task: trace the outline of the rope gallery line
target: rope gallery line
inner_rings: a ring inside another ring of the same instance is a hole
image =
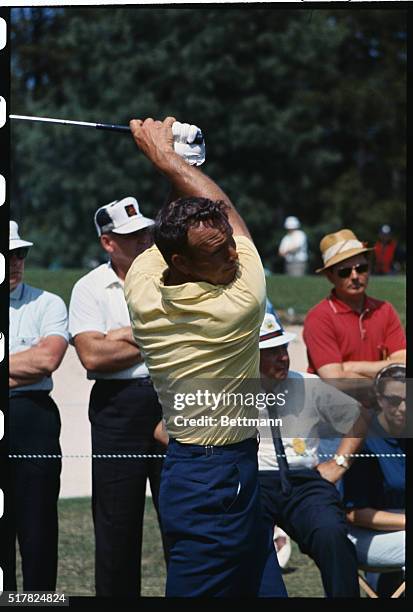
[[[103,454],[81,455],[69,455],[47,454],[9,454],[8,459],[92,459],[131,459],[165,458],[167,454]],[[353,454],[344,454],[345,457],[364,458],[406,458],[406,453],[355,453]],[[333,453],[320,453],[319,457],[327,458],[328,457],[332,458],[336,455]],[[284,457],[288,459],[292,455],[280,454],[276,453],[276,457]]]

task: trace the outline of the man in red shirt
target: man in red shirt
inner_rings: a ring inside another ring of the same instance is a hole
[[[390,303],[372,298],[366,295],[369,276],[369,249],[347,228],[323,237],[320,243],[320,248],[324,266],[315,272],[324,274],[334,286],[329,296],[323,300],[309,311],[304,322],[303,337],[306,345],[309,364],[308,371],[316,374],[340,389],[354,396],[363,404],[369,397],[374,377],[383,367],[392,363],[406,363],[406,338],[396,311]],[[348,439],[348,446],[345,456],[334,454],[341,440],[326,438],[320,439],[320,456],[333,457],[317,467],[324,478],[335,482],[335,475],[342,467],[345,471],[350,465],[348,458],[359,450],[368,425],[369,416],[364,414],[357,423],[358,437]]]
[[[406,363],[406,338],[396,311],[389,302],[375,299],[365,295],[369,277],[369,261],[367,252],[372,250],[359,241],[352,231],[344,229],[328,235],[321,240],[320,245],[324,266],[315,272],[324,274],[334,286],[332,293],[309,311],[304,323],[304,340],[306,344],[309,363],[308,371],[314,373],[325,379],[372,379],[383,367],[392,363]]]
[[[378,239],[374,247],[375,255],[375,261],[374,272],[377,274],[388,274],[393,271],[394,259],[396,254],[397,244],[396,240],[391,235],[391,229],[389,225],[386,224],[381,227]]]

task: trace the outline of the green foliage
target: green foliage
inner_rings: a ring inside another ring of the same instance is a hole
[[[267,267],[275,269],[281,264],[274,253],[283,234],[282,223],[287,214],[297,214],[308,232],[315,261],[321,235],[348,225],[364,240],[374,241],[379,224],[390,222],[402,244],[404,240],[405,147],[406,11],[394,9],[301,9],[196,7],[184,8],[126,7],[13,8],[12,43],[12,113],[101,122],[127,123],[131,117],[163,117],[169,114],[201,126],[206,135],[207,151],[206,171],[227,191],[247,221]],[[127,195],[136,195],[146,215],[155,214],[164,199],[167,186],[137,149],[129,136],[78,128],[12,122],[12,212],[27,236],[36,240],[35,264],[80,267],[100,253],[92,218],[96,207]]]

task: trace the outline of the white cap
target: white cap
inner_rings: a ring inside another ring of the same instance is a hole
[[[299,219],[295,216],[288,216],[285,220],[284,224],[284,228],[287,229],[297,229],[300,227],[300,223]]]
[[[386,224],[381,227],[380,232],[383,234],[390,234],[391,232],[391,227],[387,224]]]
[[[19,235],[17,222],[10,220],[9,241],[9,251],[19,248],[33,246],[33,243],[21,239]]]
[[[94,220],[98,235],[111,232],[118,234],[127,234],[135,232],[154,225],[154,220],[143,216],[139,208],[137,200],[133,197],[126,197],[121,200],[117,200],[99,208],[95,213]]]
[[[280,346],[288,343],[296,337],[296,334],[285,332],[279,319],[271,313],[266,313],[260,329],[260,335],[259,348],[262,349]]]

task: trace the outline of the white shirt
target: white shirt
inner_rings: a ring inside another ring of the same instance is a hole
[[[105,334],[109,331],[130,325],[129,313],[124,295],[123,282],[116,274],[110,262],[99,266],[78,280],[73,288],[69,308],[69,329],[71,340],[80,333],[97,331]],[[149,373],[145,364],[141,362],[126,369],[114,372],[100,372],[88,370],[87,375],[88,379],[118,379],[123,380],[147,377]]]
[[[52,336],[61,336],[68,342],[69,336],[67,326],[67,310],[63,301],[59,296],[23,283],[20,283],[10,294],[9,354],[14,354],[28,349],[36,345],[41,338]],[[37,382],[15,388],[11,392],[36,391],[50,391],[53,387],[51,376],[46,376]]]
[[[301,230],[298,229],[287,233],[282,239],[279,248],[280,255],[284,257],[286,261],[290,263],[301,262],[306,262],[308,258],[307,245],[307,238],[305,233]]]
[[[359,405],[356,400],[332,386],[324,382],[317,375],[293,371],[289,371],[287,381],[276,386],[276,393],[283,392],[288,389],[285,406],[277,408],[277,417],[282,420],[283,425],[280,429],[285,452],[290,469],[311,468],[319,463],[317,454],[320,434],[327,436],[327,431],[342,434],[347,433],[359,414]],[[270,426],[259,426],[260,440],[258,455],[259,470],[278,470],[278,465],[275,447]],[[266,410],[259,415],[264,419],[275,416]]]

